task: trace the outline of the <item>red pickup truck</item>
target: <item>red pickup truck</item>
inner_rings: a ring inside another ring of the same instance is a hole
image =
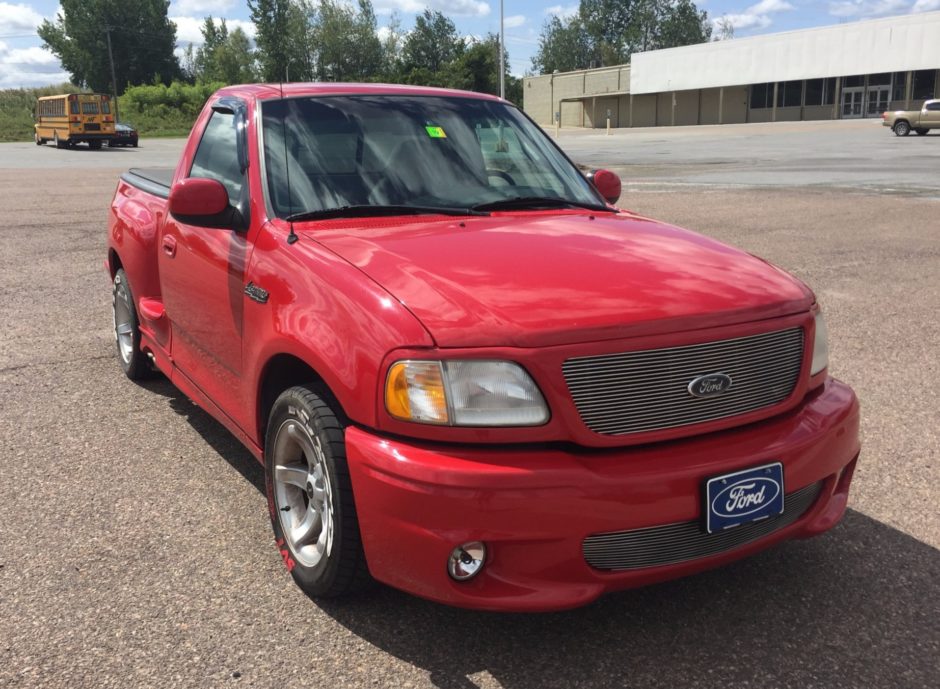
[[[114,327],[120,364],[131,380],[159,371],[239,438],[264,465],[270,517],[278,550],[295,581],[312,597],[351,593],[374,579],[442,603],[495,610],[549,610],[583,605],[610,591],[643,585],[722,565],[786,539],[820,534],[841,520],[860,447],[858,401],[850,388],[828,376],[826,330],[818,304],[807,286],[767,262],[703,236],[615,208],[620,180],[607,170],[585,176],[541,130],[509,102],[481,94],[388,85],[294,84],[229,87],[214,94],[197,120],[176,170],[132,170],[122,176],[110,207],[108,266],[113,282]]]

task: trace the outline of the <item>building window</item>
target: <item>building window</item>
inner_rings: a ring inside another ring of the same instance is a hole
[[[864,86],[864,75],[854,75],[852,76],[846,76],[843,80],[843,87],[860,87]]]
[[[762,84],[755,84],[751,86],[750,108],[754,109],[760,109],[772,107],[773,103],[773,83],[764,83]]]
[[[821,106],[832,105],[834,101],[834,96],[835,78],[827,78],[825,79],[812,79],[806,81],[806,85],[805,106]]]
[[[904,101],[906,98],[906,82],[907,72],[897,72],[893,74],[892,101]]]
[[[869,76],[869,86],[886,85],[891,85],[891,73],[879,73],[877,74],[873,74]]]
[[[920,70],[913,73],[913,91],[912,96],[913,100],[926,100],[934,97],[934,93],[936,74],[936,70]]]
[[[802,81],[779,82],[777,96],[777,107],[800,107],[802,99]]]

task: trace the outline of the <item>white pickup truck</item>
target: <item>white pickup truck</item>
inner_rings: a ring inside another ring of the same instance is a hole
[[[940,129],[940,99],[933,99],[925,102],[921,110],[887,112],[883,113],[883,126],[890,127],[897,136],[908,136],[912,130],[921,136],[926,135],[929,130],[935,128]]]

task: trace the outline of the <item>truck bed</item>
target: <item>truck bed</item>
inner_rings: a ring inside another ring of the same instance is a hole
[[[174,168],[132,168],[121,175],[122,180],[133,186],[163,199],[168,199]]]

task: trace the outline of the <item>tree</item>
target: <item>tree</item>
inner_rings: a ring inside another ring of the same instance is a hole
[[[255,41],[258,49],[261,78],[269,82],[278,82],[293,79],[294,81],[311,79],[313,68],[307,48],[310,42],[308,33],[310,15],[315,11],[306,0],[248,0],[250,15],[256,27]]]
[[[169,2],[165,0],[137,0],[130,2],[119,0],[61,0],[61,9],[54,21],[44,20],[38,28],[38,33],[46,48],[57,56],[74,83],[104,93],[111,92],[111,74],[107,40],[110,35],[117,85],[149,83],[155,80],[167,83],[180,75],[180,65],[174,53],[177,27],[167,17]]]
[[[730,18],[726,15],[724,15],[715,21],[714,33],[713,40],[719,41],[724,40],[729,40],[734,38],[734,25]]]
[[[532,60],[534,69],[541,73],[550,73],[556,71],[568,71],[589,67],[594,55],[593,48],[583,25],[578,17],[563,19],[553,15],[543,26],[537,51]]]
[[[674,0],[669,7],[669,12],[663,17],[659,27],[658,48],[668,48],[701,43],[709,41],[712,34],[712,28],[706,11],[699,11],[691,0]]]
[[[383,66],[381,79],[393,82],[398,79],[402,69],[402,52],[405,34],[401,27],[401,19],[396,10],[391,15],[385,28],[385,36],[381,39],[382,45],[382,60]]]
[[[405,38],[402,51],[402,65],[405,72],[420,72],[437,73],[446,65],[452,62],[463,52],[464,44],[457,31],[453,22],[440,12],[425,9],[422,15],[417,15],[414,28]]]
[[[214,68],[210,80],[220,81],[230,84],[250,83],[257,80],[257,70],[255,53],[252,49],[250,39],[241,27],[237,27],[230,32],[225,40],[216,50]]]
[[[705,11],[699,11],[692,0],[580,0],[579,11],[575,17],[565,20],[553,16],[543,28],[533,66],[541,72],[560,71],[626,63],[633,53],[705,42],[710,38],[712,30]]]
[[[313,16],[310,29],[311,41],[310,46],[315,78],[324,81],[365,81],[377,79],[384,72],[383,45],[378,37],[376,19],[370,0],[358,0],[358,9],[340,0],[319,0],[319,4]]]
[[[254,81],[256,77],[256,58],[250,40],[239,26],[230,33],[223,18],[217,26],[212,16],[206,18],[201,30],[204,41],[192,61],[192,77],[195,81],[208,82],[220,82],[228,84],[245,83]],[[187,52],[184,63],[189,61]]]

